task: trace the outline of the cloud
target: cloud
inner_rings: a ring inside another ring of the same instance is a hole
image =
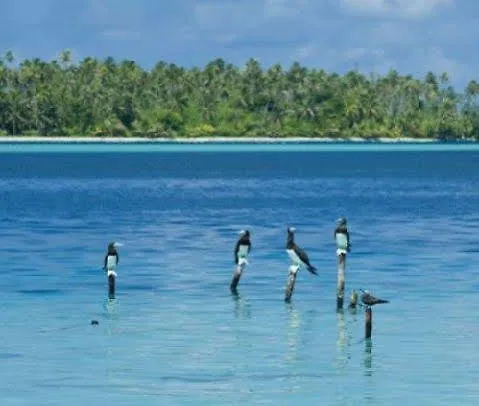
[[[431,15],[436,9],[453,4],[453,0],[340,0],[340,5],[342,9],[348,12],[353,12],[367,15],[386,16],[394,17],[415,18],[425,17]]]

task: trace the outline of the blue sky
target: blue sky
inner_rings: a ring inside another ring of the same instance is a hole
[[[422,75],[429,70],[439,73],[448,71],[452,83],[461,90],[472,79],[479,80],[479,60],[477,42],[479,35],[479,0],[1,0],[2,20],[0,27],[0,53],[11,49],[19,59],[37,57],[49,60],[56,57],[62,49],[71,49],[76,59],[92,56],[103,58],[111,55],[116,59],[133,59],[146,69],[151,68],[159,59],[185,66],[202,66],[218,56],[240,66],[251,57],[256,58],[266,67],[278,62],[287,67],[296,60],[305,65],[341,73],[356,68],[365,73],[376,72],[382,74],[393,68],[404,74]]]

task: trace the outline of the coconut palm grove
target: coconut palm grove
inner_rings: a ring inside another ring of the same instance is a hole
[[[289,66],[262,67],[257,60],[251,59],[243,66],[236,66],[221,59],[214,59],[204,67],[186,68],[160,60],[151,70],[145,70],[132,60],[99,59],[90,57],[73,63],[71,53],[67,49],[55,60],[26,59],[18,62],[10,51],[0,57],[0,136],[33,136],[184,137],[289,137],[338,138],[360,137],[373,139],[378,137],[395,138],[402,137],[448,139],[479,139],[479,84],[472,79],[461,93],[450,85],[447,73],[430,72],[421,78],[391,70],[386,75],[366,74],[353,70],[343,75],[318,68],[307,68],[296,62]]]

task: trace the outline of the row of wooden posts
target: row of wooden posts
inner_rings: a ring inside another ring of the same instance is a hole
[[[337,281],[336,298],[336,307],[337,311],[342,311],[344,305],[345,285],[346,253],[342,253],[338,255]],[[237,293],[237,287],[244,269],[247,263],[248,262],[244,261],[239,263],[234,273],[230,286],[230,288],[233,293]],[[285,301],[290,302],[294,290],[297,274],[297,272],[290,271],[285,290]],[[365,305],[365,338],[370,340],[372,332],[372,309],[370,305]],[[354,290],[351,295],[348,307],[351,309],[355,309],[358,305],[358,293]]]

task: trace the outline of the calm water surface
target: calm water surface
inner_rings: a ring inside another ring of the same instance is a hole
[[[380,405],[479,405],[479,282],[477,270],[479,255],[479,150],[447,151],[418,147],[397,152],[372,148],[355,151],[340,147],[330,151],[284,148],[273,151],[249,149],[223,151],[200,150],[136,151],[130,147],[111,147],[103,152],[45,149],[41,153],[3,146],[0,155],[0,307],[3,321],[0,325],[0,405],[6,405],[300,405],[358,405],[368,401]],[[346,290],[364,288],[392,302],[374,309],[373,341],[364,342],[364,311],[335,313],[336,258],[332,232],[336,217],[348,216],[353,247],[347,263]],[[284,247],[288,224],[297,227],[296,242],[307,251],[320,276],[300,271],[291,305],[282,302],[289,263]],[[250,263],[240,283],[238,297],[231,296],[228,287],[233,271],[233,249],[239,229],[251,229],[253,247]],[[109,240],[121,241],[117,299],[108,301],[102,261]],[[99,326],[90,326],[91,319],[99,320]]]

